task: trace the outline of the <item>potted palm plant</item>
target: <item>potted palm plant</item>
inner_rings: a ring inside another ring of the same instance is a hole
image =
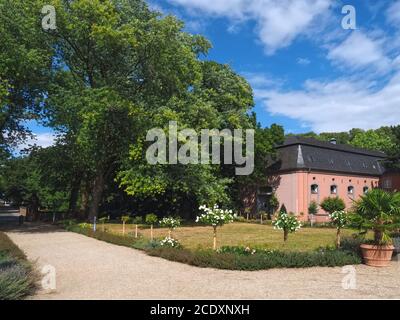
[[[399,227],[400,219],[400,193],[396,193],[386,192],[380,189],[375,189],[362,196],[359,200],[355,202],[355,215],[353,215],[353,223],[361,230],[360,234],[364,236],[371,230],[374,234],[373,240],[366,241],[360,246],[365,264],[376,267],[381,267],[388,266],[391,260],[394,248],[392,244],[392,240],[389,233]]]

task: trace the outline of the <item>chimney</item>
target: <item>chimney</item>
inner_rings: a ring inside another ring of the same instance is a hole
[[[330,143],[336,145],[337,144],[337,140],[335,138],[331,138],[330,141]]]

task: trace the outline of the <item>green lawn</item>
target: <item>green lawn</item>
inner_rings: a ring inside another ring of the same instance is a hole
[[[247,223],[236,223],[226,225],[218,229],[218,246],[247,246],[274,250],[297,251],[307,251],[312,250],[329,245],[334,245],[336,230],[329,228],[303,228],[294,234],[289,234],[289,239],[285,245],[283,241],[283,232],[279,230],[274,230],[273,226]],[[211,227],[195,226],[190,227],[183,227],[176,229],[173,233],[173,237],[179,240],[183,246],[189,249],[206,248],[212,248],[212,237],[213,233]],[[106,231],[122,235],[122,224],[106,224]],[[161,228],[154,228],[154,234],[155,238],[162,238],[168,235],[168,230]],[[140,226],[139,231],[140,236],[150,239],[150,229]],[[127,237],[133,237],[134,226],[130,224],[126,226]],[[355,231],[347,229],[342,231],[343,236],[351,236]],[[101,230],[101,224],[98,229]]]

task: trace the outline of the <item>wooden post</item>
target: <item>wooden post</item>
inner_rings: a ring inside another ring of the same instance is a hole
[[[262,212],[260,216],[261,218],[261,224],[263,224],[263,214]]]
[[[135,228],[135,238],[138,238],[138,226],[136,223]]]
[[[150,231],[151,235],[151,241],[153,241],[153,224],[151,224],[151,233]]]
[[[123,221],[123,235],[125,235],[125,221]]]
[[[169,229],[168,233],[168,237],[171,238],[171,229]]]

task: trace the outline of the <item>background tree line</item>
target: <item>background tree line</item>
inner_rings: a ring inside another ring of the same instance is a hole
[[[13,201],[17,205],[28,205],[35,215],[41,209],[67,212],[76,217],[91,219],[101,213],[113,214],[126,212],[168,214],[177,214],[190,218],[200,203],[219,203],[240,208],[242,198],[266,180],[266,165],[274,154],[273,146],[283,140],[283,128],[276,125],[264,129],[260,126],[251,110],[254,104],[252,90],[248,83],[228,66],[207,60],[207,53],[212,44],[205,38],[185,32],[183,23],[173,16],[165,16],[151,10],[143,0],[50,0],[0,0],[0,162],[0,197]],[[179,129],[192,128],[197,131],[203,128],[230,129],[239,128],[256,130],[256,169],[250,177],[235,177],[233,166],[191,165],[149,165],[145,160],[145,152],[149,144],[145,140],[146,132],[154,127],[166,128],[171,120],[178,122]],[[31,135],[26,120],[36,120],[54,130],[56,137],[55,145],[47,148],[30,147],[24,157],[15,157],[15,149]],[[56,8],[56,30],[43,31],[41,24],[41,7],[50,4]]]

